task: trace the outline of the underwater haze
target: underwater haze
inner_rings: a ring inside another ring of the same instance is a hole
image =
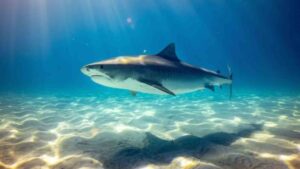
[[[0,0],[0,169],[167,169],[300,169],[300,18],[300,3],[296,0],[155,0],[77,0]],[[79,70],[86,64],[118,56],[132,56],[157,54],[170,43],[175,43],[178,59],[193,65],[215,71],[220,70],[222,75],[229,76],[227,66],[230,66],[233,73],[233,96],[230,100],[228,86],[218,87],[213,91],[207,89],[191,93],[173,96],[155,95],[140,93],[133,97],[129,91],[105,87],[93,82]]]

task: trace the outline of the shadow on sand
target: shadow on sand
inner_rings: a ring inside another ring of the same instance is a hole
[[[190,135],[185,136],[169,141],[161,139],[155,136],[150,133],[146,133],[146,138],[144,139],[144,143],[145,147],[141,148],[129,147],[122,149],[116,153],[110,158],[103,161],[104,167],[111,169],[117,169],[121,168],[125,169],[129,169],[148,164],[150,163],[155,164],[166,164],[171,162],[173,158],[180,156],[186,156],[191,157],[200,158],[209,154],[218,154],[218,149],[222,148],[226,150],[227,146],[232,145],[230,144],[242,137],[248,137],[253,133],[262,129],[262,125],[251,124],[252,127],[248,129],[243,129],[236,133],[231,133],[219,132],[207,135],[203,137],[198,137]]]

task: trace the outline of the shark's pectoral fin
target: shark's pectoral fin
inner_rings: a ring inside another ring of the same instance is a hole
[[[130,91],[130,92],[132,96],[136,96],[137,94],[137,92],[135,91]]]
[[[168,89],[158,82],[152,81],[153,80],[142,79],[138,79],[139,82],[146,84],[155,88],[168,94],[175,96],[175,93],[174,93]]]
[[[212,91],[215,91],[215,89],[213,85],[209,85],[207,83],[204,87]]]
[[[155,88],[160,90],[168,94],[175,96],[175,93],[174,93],[160,84],[154,84],[150,86],[154,87],[155,87]]]

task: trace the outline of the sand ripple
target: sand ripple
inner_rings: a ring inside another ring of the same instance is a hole
[[[59,97],[52,95],[20,95],[16,94],[0,96],[0,169],[88,169],[127,169],[136,168],[173,169],[177,168],[192,169],[292,169],[300,168],[300,96],[260,96],[246,93],[235,97],[232,101],[227,100],[227,96],[206,96],[202,94],[183,95],[178,97],[139,95],[135,97],[121,95],[88,96]]]

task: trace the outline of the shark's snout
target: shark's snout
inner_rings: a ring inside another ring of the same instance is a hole
[[[103,70],[103,65],[91,64],[87,65],[84,66],[80,69],[82,73],[86,75],[87,76],[91,77],[96,76],[107,76],[105,72]]]
[[[102,73],[98,71],[96,66],[94,65],[88,64],[90,65],[86,65],[84,66],[80,69],[82,73],[88,76],[92,76],[99,73]]]
[[[80,69],[82,73],[88,76],[89,76],[89,71],[90,71],[88,67],[89,66],[84,66]]]

